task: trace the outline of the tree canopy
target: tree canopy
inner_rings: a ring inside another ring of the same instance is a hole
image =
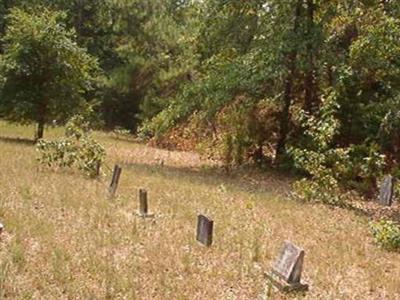
[[[53,120],[64,120],[84,106],[84,95],[94,87],[94,74],[98,68],[96,59],[87,54],[85,50],[79,47],[75,41],[75,32],[66,28],[64,24],[65,14],[58,12],[52,12],[45,8],[40,11],[36,10],[32,13],[16,8],[9,13],[7,30],[4,39],[4,54],[1,58],[0,65],[2,77],[2,84],[0,106],[1,113],[6,119],[17,122],[24,123],[34,122],[38,124],[37,138],[42,138],[44,125],[49,123]]]
[[[45,122],[72,112],[81,100],[98,99],[97,113],[107,128],[122,127],[134,131],[160,145],[201,151],[212,157],[223,158],[228,165],[255,163],[261,166],[284,167],[316,176],[323,174],[310,169],[314,163],[303,158],[314,157],[328,170],[336,170],[330,176],[339,182],[370,194],[376,189],[376,179],[382,171],[398,172],[400,149],[399,122],[400,6],[397,1],[365,0],[318,1],[314,0],[263,0],[233,1],[215,0],[199,1],[189,0],[147,1],[143,0],[69,1],[30,0],[26,1],[6,0],[0,7],[0,34],[4,35],[2,43],[2,75],[5,80],[1,98],[2,114],[7,119],[39,122],[40,101],[52,101]],[[96,78],[99,83],[92,91],[92,67],[97,65],[92,56],[97,59],[104,75]],[[339,169],[335,161],[344,162]]]

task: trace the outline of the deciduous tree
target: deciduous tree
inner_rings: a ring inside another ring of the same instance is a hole
[[[2,76],[0,106],[1,114],[8,120],[24,124],[33,122],[37,124],[36,139],[42,138],[45,125],[55,120],[63,121],[78,111],[85,100],[85,93],[92,89],[95,82],[95,77],[99,70],[96,59],[87,54],[86,50],[77,46],[75,31],[66,27],[65,22],[66,15],[61,12],[52,11],[45,8],[28,12],[24,10],[15,8],[11,12],[8,18],[8,26],[4,41],[5,50],[0,62],[0,71]]]

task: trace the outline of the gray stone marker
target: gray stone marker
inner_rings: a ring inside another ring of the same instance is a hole
[[[117,165],[115,165],[113,174],[111,183],[109,189],[109,195],[112,197],[114,197],[116,193],[117,188],[119,183],[120,176],[122,171],[122,168]]]
[[[302,274],[304,258],[305,254],[304,250],[296,246],[289,241],[285,241],[284,246],[277,261],[274,264],[270,273],[266,274],[267,278],[270,279],[273,284],[281,290],[285,292],[298,291],[304,291],[308,290],[308,284],[301,284],[301,274]]]
[[[384,179],[381,185],[380,190],[379,200],[379,204],[386,206],[391,206],[392,204],[394,188],[394,181],[393,176],[389,175],[384,178]]]
[[[214,221],[207,217],[203,215],[198,215],[197,230],[197,234],[196,239],[202,244],[208,247],[212,246],[213,238],[213,225]]]
[[[140,189],[139,192],[139,206],[138,215],[142,217],[152,217],[155,215],[150,213],[149,214],[148,204],[147,191],[144,189]]]

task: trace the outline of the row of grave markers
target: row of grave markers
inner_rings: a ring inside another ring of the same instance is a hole
[[[279,257],[273,266],[271,271],[265,274],[268,279],[277,287],[283,291],[304,291],[308,290],[308,285],[301,283],[301,277],[305,255],[305,251],[301,248],[286,240]],[[198,215],[197,224],[196,240],[204,246],[211,247],[213,240],[213,235],[214,221],[208,217],[203,215]],[[381,205],[391,206],[393,199],[394,181],[393,177],[389,175],[383,180],[378,201]],[[145,218],[155,216],[149,210],[147,192],[145,189],[139,189],[139,206],[138,215]],[[121,167],[116,164],[109,189],[109,196],[114,197],[116,193],[122,171]],[[4,230],[4,225],[0,223],[0,236]]]
[[[393,176],[389,175],[387,176],[386,176],[382,182],[378,199],[378,203],[385,206],[391,206],[393,202],[394,188],[394,180]],[[111,197],[115,196],[122,170],[121,166],[115,165],[114,170],[112,177],[111,183],[109,187],[109,193]],[[140,199],[142,199],[142,197],[147,198],[147,192],[143,190],[143,196],[141,193]],[[143,200],[143,204],[144,202],[146,200]]]
[[[288,241],[285,241],[284,246],[277,261],[276,261],[271,271],[265,275],[276,287],[283,291],[304,291],[308,290],[308,285],[301,282],[301,277],[304,261],[305,251],[301,248]],[[213,241],[213,235],[214,221],[208,217],[203,215],[198,215],[197,226],[196,240],[205,246],[210,247]],[[384,178],[381,186],[378,201],[381,205],[391,206],[393,201],[394,187],[394,179],[390,174]],[[139,206],[138,215],[142,217],[152,217],[155,215],[148,212],[148,204],[147,191],[143,189],[139,189]],[[116,164],[109,190],[111,196],[115,196],[115,195],[122,169]]]
[[[301,274],[302,274],[305,251],[299,247],[288,241],[285,241],[284,246],[277,261],[274,264],[271,271],[265,274],[266,278],[279,289],[286,292],[295,291],[304,291],[308,290],[308,285],[301,283]],[[213,242],[213,237],[214,221],[210,218],[201,214],[197,218],[197,223],[196,240],[203,245],[207,247],[211,247]],[[137,215],[144,218],[155,217],[154,213],[149,213],[148,196],[146,189],[139,189],[139,208],[137,212]],[[122,170],[123,169],[116,164],[109,189],[109,194],[113,197],[115,196]]]

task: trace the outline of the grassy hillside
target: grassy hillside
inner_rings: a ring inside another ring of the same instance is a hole
[[[385,252],[376,247],[371,240],[367,219],[345,210],[297,203],[284,197],[288,190],[288,181],[275,174],[238,174],[225,175],[210,162],[203,161],[194,154],[170,152],[154,149],[126,140],[117,140],[111,135],[96,133],[97,138],[107,147],[109,168],[118,162],[123,168],[117,199],[108,200],[106,191],[111,175],[109,169],[100,180],[92,180],[72,171],[52,171],[36,168],[34,145],[23,139],[32,137],[33,128],[17,127],[0,122],[0,221],[6,225],[6,233],[0,237],[0,299],[293,299],[400,299],[400,254]],[[286,296],[269,289],[263,275],[278,254],[283,242],[288,239],[306,249],[304,281],[310,284],[310,291],[304,295]],[[209,249],[199,246],[195,240],[196,216],[201,212],[209,214],[215,221],[214,245]],[[156,213],[156,218],[143,220],[134,215],[138,205],[138,188],[148,189],[151,210]],[[49,138],[63,133],[60,128],[47,133]]]

